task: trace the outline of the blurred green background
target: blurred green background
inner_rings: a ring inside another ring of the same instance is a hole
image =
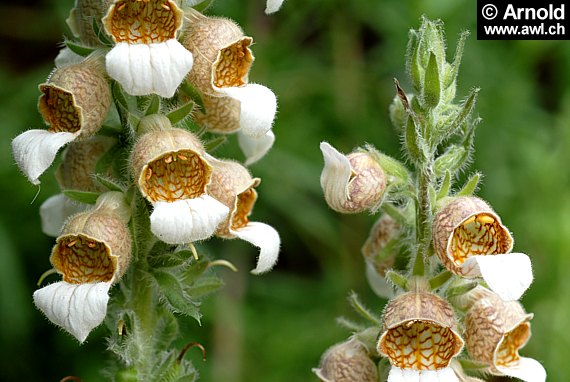
[[[218,0],[209,13],[228,16],[239,22],[254,39],[256,60],[249,79],[272,88],[279,98],[279,114],[274,126],[277,142],[267,157],[252,167],[253,174],[263,179],[253,219],[269,223],[280,231],[283,243],[279,265],[269,274],[257,278],[249,274],[257,251],[245,243],[233,241],[211,243],[210,252],[237,264],[241,272],[219,271],[229,285],[219,294],[204,303],[205,318],[201,328],[192,320],[185,321],[181,345],[194,341],[203,343],[209,353],[205,364],[196,348],[188,352],[205,381],[316,381],[310,369],[318,364],[321,353],[329,346],[346,338],[349,333],[334,322],[339,314],[355,318],[346,301],[349,290],[356,290],[371,309],[380,312],[385,301],[373,296],[366,284],[360,250],[375,216],[343,216],[328,209],[322,197],[319,182],[322,160],[318,144],[325,139],[345,153],[367,141],[390,155],[401,156],[397,136],[389,123],[387,110],[394,94],[392,78],[397,76],[405,90],[412,89],[404,74],[404,57],[408,28],[417,28],[422,14],[445,21],[451,55],[460,30],[471,29],[459,78],[458,96],[463,97],[475,85],[482,89],[477,110],[483,119],[476,138],[477,155],[469,171],[479,170],[486,175],[479,195],[491,203],[515,236],[515,251],[528,253],[533,258],[535,282],[522,300],[528,312],[534,312],[533,337],[522,353],[544,362],[551,381],[566,381],[569,374],[570,331],[567,324],[570,316],[570,169],[570,41],[477,41],[475,1],[469,0],[418,0],[414,1],[354,0],[287,0],[279,14],[264,16],[264,1]],[[83,381],[104,381],[99,371],[107,365],[102,328],[95,331],[83,347],[49,323],[32,305],[31,296],[38,278],[49,266],[48,259],[53,240],[41,233],[38,209],[43,201],[58,190],[50,169],[43,177],[41,190],[33,203],[37,191],[16,169],[8,142],[23,130],[44,126],[36,108],[38,94],[37,85],[47,79],[64,33],[69,33],[64,22],[72,0],[18,1],[0,5],[0,126],[0,198],[0,380],[56,381],[68,375],[80,376]]]

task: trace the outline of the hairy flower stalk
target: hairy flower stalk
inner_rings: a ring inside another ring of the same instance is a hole
[[[48,319],[83,343],[92,330],[104,322],[107,330],[106,346],[115,358],[103,372],[114,381],[197,381],[198,372],[180,344],[194,342],[179,323],[183,316],[202,322],[201,301],[224,285],[215,272],[215,264],[231,264],[224,260],[211,260],[206,240],[212,238],[241,238],[259,247],[259,259],[252,273],[259,274],[273,269],[281,246],[278,232],[268,225],[249,220],[257,195],[255,188],[259,182],[238,162],[217,160],[207,151],[215,149],[216,137],[212,141],[209,133],[226,134],[238,130],[238,142],[246,156],[246,164],[259,160],[271,147],[275,138],[271,130],[276,111],[276,96],[267,88],[247,82],[252,56],[248,46],[253,42],[236,23],[229,22],[231,31],[237,31],[237,39],[213,48],[208,45],[217,40],[215,28],[191,37],[191,45],[203,50],[191,51],[184,46],[189,31],[203,30],[199,23],[205,20],[225,21],[198,13],[193,7],[206,8],[201,0],[76,0],[67,22],[72,32],[55,61],[56,68],[40,88],[39,111],[49,128],[24,132],[11,142],[16,163],[34,185],[65,145],[55,176],[62,193],[49,197],[40,208],[43,232],[57,238],[49,259],[53,268],[44,272],[39,282],[56,273],[62,278],[34,292],[34,304]],[[206,91],[187,81],[201,76],[208,65],[216,68],[216,75],[205,74],[217,81]],[[267,12],[275,12],[283,0],[268,0]],[[223,52],[219,58],[200,55]]]
[[[457,78],[467,32],[460,36],[453,61],[447,62],[443,23],[423,17],[420,29],[409,32],[406,67],[414,94],[408,94],[394,78],[396,95],[390,108],[390,117],[401,138],[407,161],[413,168],[413,172],[403,163],[370,146],[345,156],[324,141],[320,146],[324,159],[321,183],[326,203],[340,213],[382,212],[362,248],[369,285],[379,297],[390,297],[381,320],[367,309],[352,294],[350,300],[356,311],[373,326],[364,328],[347,320],[341,320],[362,339],[382,326],[376,351],[390,362],[389,370],[379,363],[379,378],[387,377],[387,381],[481,381],[467,373],[474,371],[463,367],[462,362],[487,365],[488,373],[516,377],[528,382],[543,382],[546,377],[545,369],[535,360],[519,356],[518,351],[530,338],[530,319],[518,301],[533,280],[530,258],[524,253],[512,253],[514,239],[499,217],[486,202],[473,195],[482,176],[475,174],[453,194],[454,183],[474,152],[473,139],[479,119],[472,114],[479,94],[475,88],[461,104],[454,103]],[[468,353],[457,358],[465,342]],[[368,354],[367,358],[375,360],[376,354]]]

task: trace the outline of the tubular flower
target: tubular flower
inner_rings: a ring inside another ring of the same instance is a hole
[[[343,213],[356,213],[377,207],[381,201],[386,187],[386,177],[380,165],[366,152],[354,152],[346,156],[342,154],[326,142],[321,142],[320,146],[324,159],[324,166],[320,180],[323,189],[326,202],[333,210]]]
[[[76,139],[85,139],[95,134],[99,129],[108,112],[111,102],[111,91],[97,57],[90,57],[78,64],[71,65],[56,69],[51,75],[46,83],[40,85],[39,89],[42,93],[39,99],[38,108],[44,120],[50,127],[46,130],[29,130],[16,137],[12,142],[13,155],[19,167],[33,184],[40,184],[38,178],[51,164],[60,148],[66,144]]]
[[[531,336],[530,323],[533,315],[525,312],[521,304],[516,301],[505,302],[494,293],[488,291],[485,295],[474,302],[467,314],[465,320],[465,334],[466,348],[472,359],[489,365],[489,372],[493,374],[515,377],[527,382],[544,382],[546,378],[546,372],[543,366],[536,360],[520,356],[518,352],[527,343]]]
[[[440,210],[434,218],[433,231],[434,246],[439,257],[445,267],[455,274],[468,278],[482,277],[491,289],[506,301],[519,299],[524,292],[530,285],[533,279],[530,258],[524,253],[510,253],[513,246],[513,239],[508,230],[501,222],[500,218],[485,201],[475,197],[460,197],[453,200]]]
[[[64,190],[77,190],[91,192],[100,192],[105,190],[102,187],[97,185],[92,178],[98,161],[109,149],[115,142],[114,138],[100,136],[96,136],[84,141],[76,141],[69,144],[62,157],[62,161],[56,172],[56,178],[61,189]],[[63,194],[56,194],[47,199],[40,207],[40,214],[42,225],[42,230],[46,235],[57,237],[66,219],[73,214],[84,211],[89,205],[77,202],[68,198]],[[109,171],[102,175],[111,175]]]
[[[140,136],[133,149],[131,157],[131,169],[140,192],[155,207],[150,217],[152,232],[161,240],[170,244],[181,244],[205,239],[213,235],[217,227],[227,216],[229,211],[227,207],[206,193],[206,189],[211,180],[212,168],[210,164],[205,158],[205,152],[199,140],[190,131],[173,128],[166,117],[158,115],[146,117],[141,122],[146,133]]]
[[[100,324],[105,318],[109,296],[108,292],[111,286],[119,280],[127,268],[131,254],[131,239],[127,224],[130,218],[130,210],[120,192],[108,192],[100,196],[95,207],[91,210],[77,214],[68,220],[54,246],[50,260],[55,269],[62,275],[63,281],[57,282],[35,291],[33,297],[35,305],[44,313],[49,320],[66,330],[81,342],[85,341],[90,331]]]
[[[223,133],[239,131],[242,141],[252,141],[245,144],[251,148],[262,146],[253,154],[261,157],[260,153],[268,150],[272,141],[268,138],[277,109],[276,97],[271,90],[261,85],[248,83],[248,75],[254,57],[249,47],[253,41],[251,37],[245,36],[239,26],[227,19],[207,17],[193,10],[191,14],[192,20],[184,34],[183,45],[194,54],[195,60],[193,69],[187,77],[189,82],[201,92],[204,101],[205,113],[197,112],[197,119],[212,131]]]
[[[374,292],[381,297],[391,297],[393,293],[393,289],[385,279],[386,271],[394,265],[395,259],[397,252],[393,245],[395,239],[400,235],[400,226],[390,215],[384,214],[372,227],[368,237],[361,250],[365,260],[366,274],[369,283]]]
[[[456,323],[451,305],[440,297],[431,293],[418,291],[405,293],[393,299],[387,304],[383,317],[383,332],[380,337],[377,347],[379,354],[388,358],[392,366],[387,382],[437,381],[442,382],[459,381],[455,373],[450,366],[451,360],[461,352],[464,342],[456,331]]]
[[[276,230],[267,224],[256,222],[252,222],[248,219],[257,198],[256,186],[261,182],[258,178],[252,178],[246,168],[236,162],[230,161],[224,161],[213,159],[212,163],[214,167],[211,183],[208,187],[208,193],[221,202],[229,208],[230,212],[226,220],[217,228],[216,235],[223,238],[239,238],[261,248],[256,268],[251,273],[260,274],[269,271],[277,261],[280,244],[280,237]]]
[[[374,362],[370,359],[367,349],[361,342],[354,338],[352,338],[347,341],[333,346],[326,351],[321,359],[319,367],[312,370],[322,382],[378,382],[378,374],[377,367]]]
[[[119,82],[128,93],[134,95],[147,95],[153,93],[169,98],[173,96],[176,90],[193,65],[193,58],[191,53],[187,50],[176,40],[176,36],[183,24],[183,12],[173,0],[115,0],[109,8],[103,20],[104,28],[116,44],[106,57],[106,67],[110,76]]]

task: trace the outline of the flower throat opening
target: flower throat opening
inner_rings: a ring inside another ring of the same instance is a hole
[[[39,104],[39,111],[44,119],[50,126],[48,130],[52,132],[64,132],[75,133],[81,129],[81,109],[75,103],[73,94],[61,88],[50,85],[41,85],[40,90],[44,94],[40,97]]]

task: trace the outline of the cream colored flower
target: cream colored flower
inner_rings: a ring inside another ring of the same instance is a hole
[[[442,208],[434,217],[433,232],[433,238],[434,246],[439,257],[445,267],[455,274],[468,278],[482,277],[490,288],[506,301],[519,299],[524,292],[531,284],[533,279],[530,258],[524,253],[510,253],[513,246],[513,239],[508,230],[502,223],[500,218],[485,201],[475,197],[460,197],[454,199]]]
[[[489,372],[498,375],[504,375],[517,378],[527,382],[544,382],[546,378],[546,372],[543,366],[537,361],[531,358],[521,357],[518,351],[526,345],[531,336],[530,323],[533,315],[525,312],[521,304],[515,301],[507,302],[488,290],[484,295],[475,301],[467,313],[465,320],[465,338],[467,351],[473,360],[489,365]]]
[[[314,368],[313,371],[322,382],[378,382],[378,373],[376,364],[370,358],[367,349],[361,342],[354,338],[352,338],[344,342],[335,345],[328,349],[323,355],[320,362],[319,368]]]
[[[324,166],[320,180],[326,202],[333,210],[343,213],[356,213],[376,208],[381,201],[386,187],[386,177],[380,165],[368,153],[360,152],[354,152],[348,155],[343,155],[326,142],[322,142],[320,146],[324,159]]]
[[[239,131],[242,148],[250,163],[258,159],[266,153],[272,145],[274,137],[270,132],[277,108],[277,101],[273,91],[261,85],[249,83],[248,76],[254,57],[249,47],[253,41],[251,37],[246,37],[240,27],[230,20],[219,18],[207,17],[197,12],[191,12],[191,21],[185,31],[183,41],[184,46],[194,54],[195,60],[193,69],[188,76],[188,81],[201,92],[205,108],[204,112],[197,111],[196,121],[213,132],[226,134]]]
[[[151,127],[142,129],[147,132],[138,138],[131,155],[131,170],[140,191],[147,200],[152,203],[154,208],[150,218],[152,232],[161,240],[170,244],[180,244],[206,239],[214,234],[219,224],[226,219],[229,211],[227,207],[207,194],[206,189],[211,179],[212,167],[205,157],[205,152],[199,140],[187,130],[172,128],[167,118],[159,115],[146,117],[141,123]]]
[[[383,332],[380,337],[377,348],[379,354],[388,358],[392,366],[387,382],[417,382],[422,381],[447,382],[460,381],[450,366],[452,359],[460,353],[464,344],[462,339],[457,332],[454,314],[451,305],[440,297],[432,293],[418,291],[405,293],[393,299],[387,304],[383,317]]]
[[[176,37],[183,24],[183,12],[173,0],[115,0],[108,10],[103,20],[104,28],[116,44],[106,56],[106,67],[110,76],[121,84],[127,93],[134,95],[146,95],[154,93],[167,98],[172,97],[178,87],[193,65],[193,55],[182,46]]]
[[[208,187],[208,193],[228,207],[230,212],[227,218],[217,229],[216,235],[225,238],[239,238],[257,246],[260,250],[259,258],[256,267],[251,273],[258,274],[270,271],[277,261],[280,245],[280,237],[276,230],[267,224],[249,221],[249,217],[253,209],[257,196],[255,189],[260,183],[259,178],[252,178],[246,168],[236,162],[218,160],[211,158],[211,162],[213,166],[212,182]]]
[[[62,275],[63,281],[57,282],[35,291],[33,297],[35,305],[55,324],[62,327],[80,341],[84,342],[90,331],[100,324],[105,318],[110,287],[120,279],[129,264],[131,253],[131,239],[127,224],[130,218],[130,211],[120,192],[108,192],[100,196],[95,207],[91,210],[77,214],[67,221],[53,249],[50,260],[57,272]]]
[[[44,84],[38,86],[42,94],[39,99],[38,108],[45,122],[50,126],[48,130],[29,130],[16,137],[12,142],[13,155],[19,167],[33,184],[40,184],[38,178],[51,164],[60,148],[76,139],[85,139],[90,137],[98,131],[107,115],[111,102],[111,92],[103,70],[97,57],[91,57],[78,64],[69,65],[55,70]]]

